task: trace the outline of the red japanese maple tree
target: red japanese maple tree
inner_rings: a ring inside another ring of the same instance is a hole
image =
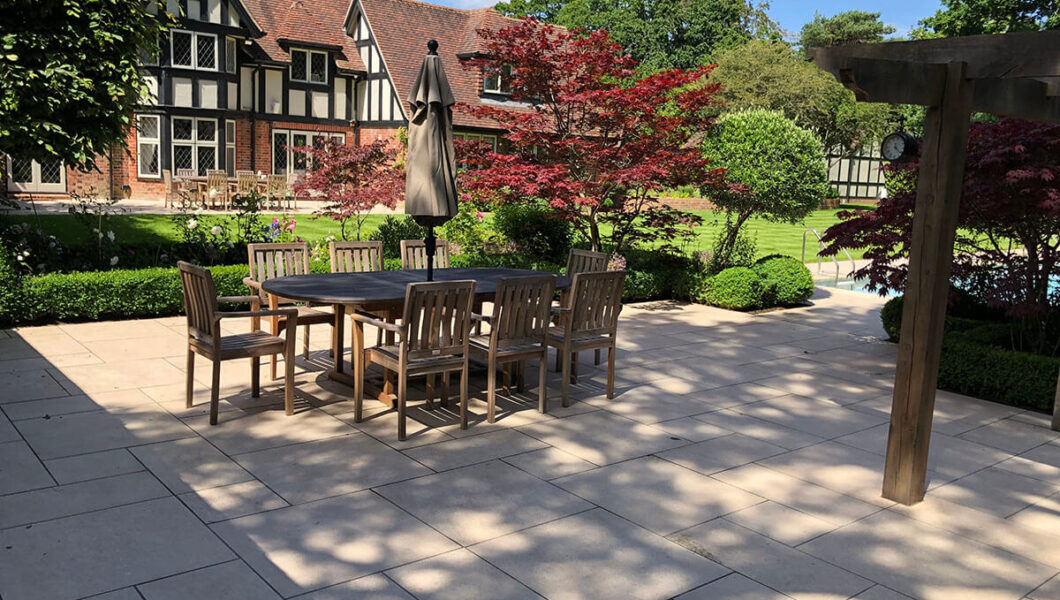
[[[486,57],[466,62],[466,69],[482,69],[487,76],[502,73],[510,85],[509,102],[457,107],[476,117],[498,124],[507,131],[498,151],[489,150],[485,144],[461,144],[458,151],[467,169],[460,178],[463,188],[479,199],[503,202],[544,201],[588,239],[597,251],[604,245],[604,232],[610,230],[608,244],[615,253],[648,240],[670,246],[700,220],[695,215],[673,209],[660,200],[662,190],[684,185],[719,185],[724,172],[711,169],[696,144],[689,141],[712,125],[711,107],[717,86],[704,81],[712,67],[667,70],[637,79],[636,62],[602,31],[571,31],[527,19],[499,30],[480,30]]]
[[[329,140],[320,146],[293,149],[309,154],[310,164],[304,177],[298,180],[293,186],[295,193],[323,197],[327,203],[315,213],[339,221],[341,235],[344,240],[348,239],[347,227],[352,219],[355,229],[356,239],[360,241],[362,226],[373,208],[378,204],[393,209],[404,194],[404,174],[402,169],[396,165],[397,149],[382,139],[363,146],[346,145],[338,140]]]
[[[953,281],[992,305],[1005,308],[1010,315],[1030,319],[1042,325],[1047,314],[1060,309],[1060,291],[1050,291],[1050,282],[1060,281],[1060,125],[1003,119],[996,122],[974,122],[970,131],[953,267]],[[834,254],[842,247],[867,249],[864,255],[872,261],[854,275],[866,279],[873,289],[903,291],[908,269],[900,259],[908,257],[915,197],[915,182],[920,163],[913,161],[905,165],[891,165],[889,175],[902,191],[882,201],[874,211],[841,211],[841,222],[828,229],[823,238],[828,244],[823,254]]]

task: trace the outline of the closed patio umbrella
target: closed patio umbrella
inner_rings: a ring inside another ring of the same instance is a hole
[[[427,257],[428,282],[433,279],[433,262],[436,246],[434,227],[443,224],[457,214],[456,166],[452,132],[452,107],[455,101],[440,58],[437,54],[438,42],[431,39],[428,43],[429,54],[425,57],[407,100],[410,104],[410,120],[408,128],[408,153],[406,165],[406,187],[405,212],[429,231],[425,241]]]

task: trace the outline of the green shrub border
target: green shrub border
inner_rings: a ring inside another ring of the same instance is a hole
[[[1056,358],[1009,350],[985,343],[999,339],[998,323],[948,316],[940,361],[938,388],[1022,408],[1052,413],[1058,376],[1060,372],[1060,358]],[[888,300],[881,311],[881,319],[884,328],[895,342],[899,337],[902,314],[902,297]]]

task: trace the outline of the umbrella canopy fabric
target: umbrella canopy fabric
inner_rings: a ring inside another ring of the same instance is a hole
[[[440,58],[433,53],[426,56],[408,98],[411,107],[408,131],[408,155],[406,165],[406,186],[405,213],[439,226],[457,214],[456,167],[452,131],[452,107],[455,101]]]

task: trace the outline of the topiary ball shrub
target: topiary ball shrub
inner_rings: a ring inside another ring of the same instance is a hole
[[[752,269],[744,267],[731,267],[720,272],[711,279],[710,290],[708,295],[709,303],[719,307],[737,310],[752,310],[762,307],[762,299],[764,290],[762,280]]]
[[[901,326],[903,303],[903,298],[899,296],[891,299],[886,302],[881,310],[880,316],[883,327],[891,341],[898,342]]]
[[[812,275],[808,268],[797,259],[786,256],[770,256],[757,261],[752,270],[761,278],[765,292],[764,305],[769,306],[781,305],[785,306],[803,303],[812,296],[814,289],[814,283]]]

